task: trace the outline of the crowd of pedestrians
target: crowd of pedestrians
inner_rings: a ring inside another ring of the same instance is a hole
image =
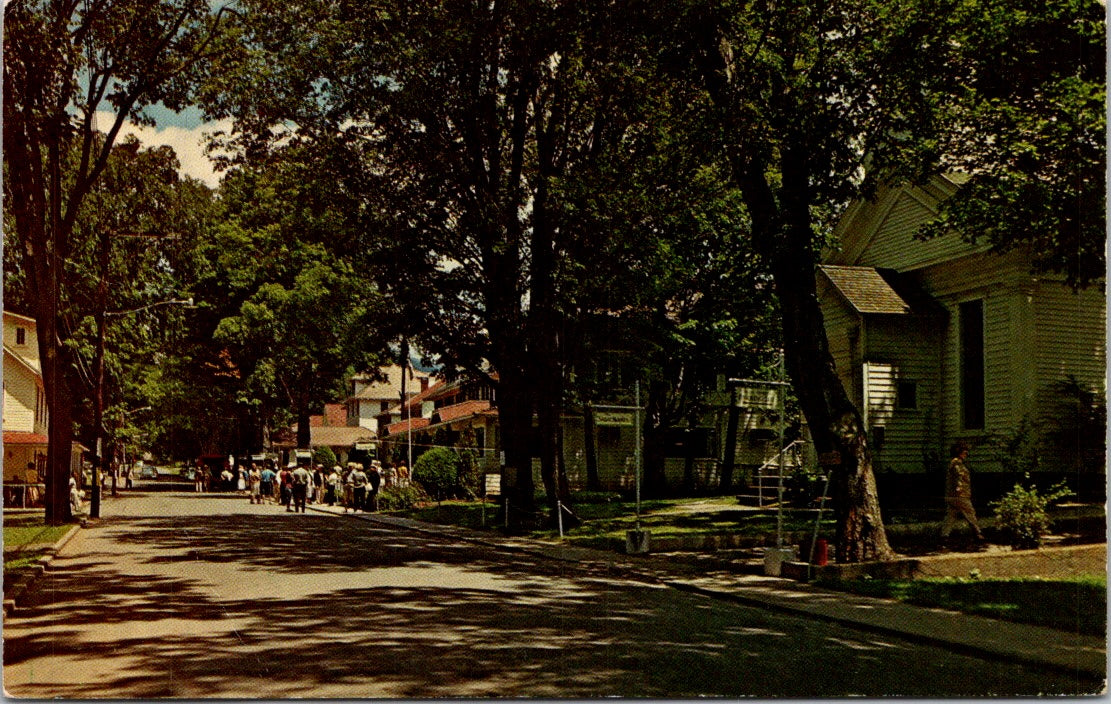
[[[310,467],[302,465],[291,465],[276,472],[271,462],[261,467],[256,463],[241,469],[236,489],[247,493],[251,504],[273,503],[285,507],[287,512],[304,512],[308,504],[342,506],[345,512],[371,512],[376,510],[379,491],[386,486],[408,486],[409,474],[407,466],[403,463],[394,468],[375,459],[368,465],[352,462],[348,462],[345,469],[336,464],[329,472],[321,463]],[[197,491],[203,490],[198,482]]]

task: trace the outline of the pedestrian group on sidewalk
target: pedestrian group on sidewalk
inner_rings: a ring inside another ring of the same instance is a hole
[[[408,469],[403,463],[394,469],[374,459],[369,466],[349,461],[345,470],[335,464],[329,473],[321,463],[310,468],[292,464],[276,473],[271,462],[261,468],[255,462],[241,471],[240,490],[246,490],[251,504],[275,503],[284,506],[287,512],[305,512],[307,504],[334,506],[340,504],[346,512],[376,512],[379,491],[383,484],[405,486],[409,483]]]

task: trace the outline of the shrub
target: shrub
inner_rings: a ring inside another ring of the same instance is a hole
[[[407,486],[393,485],[382,489],[377,496],[377,508],[381,511],[404,510],[412,508],[418,503],[427,500],[427,495],[416,485],[411,484]]]
[[[460,463],[459,458],[452,449],[441,447],[435,447],[422,454],[414,463],[412,474],[414,481],[419,483],[428,494],[436,499],[441,500],[453,494],[458,482],[458,475]]]
[[[329,470],[337,464],[337,459],[333,451],[329,447],[324,446],[316,448],[313,457],[314,464],[322,465]]]
[[[1024,487],[1017,483],[1012,490],[998,501],[992,503],[998,525],[1007,535],[1013,547],[1020,549],[1036,548],[1041,545],[1043,536],[1051,524],[1047,509],[1050,504],[1072,494],[1062,481],[1052,487],[1046,495],[1040,494],[1035,486]],[[1030,476],[1027,472],[1025,477],[1029,482]]]
[[[463,497],[472,499],[477,497],[481,488],[483,487],[484,477],[478,457],[474,451],[469,449],[464,449],[459,452],[459,464],[457,476],[457,483]]]

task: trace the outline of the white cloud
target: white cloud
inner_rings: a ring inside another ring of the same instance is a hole
[[[149,147],[166,145],[173,148],[181,164],[181,173],[197,178],[212,188],[217,186],[221,175],[214,171],[212,163],[204,152],[204,135],[220,130],[231,130],[231,120],[222,120],[216,122],[204,123],[192,128],[169,126],[158,128],[135,125],[127,122],[121,129],[119,139],[134,134],[143,145]],[[102,111],[97,113],[98,127],[104,131],[112,122],[115,115]]]

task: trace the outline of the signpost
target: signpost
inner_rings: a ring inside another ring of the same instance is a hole
[[[635,530],[627,531],[626,552],[632,554],[649,552],[649,532],[641,529],[640,515],[641,509],[642,443],[643,424],[640,420],[643,409],[640,402],[640,382],[636,382],[634,392],[634,406],[600,405],[592,405],[595,419],[595,425],[605,427],[635,427],[635,455],[636,526]]]
[[[779,576],[782,561],[796,559],[795,548],[784,548],[783,543],[784,457],[786,449],[784,445],[785,423],[785,397],[788,384],[785,380],[773,381],[750,379],[733,379],[729,381],[738,387],[737,405],[741,407],[775,410],[778,416],[777,429],[778,440],[777,471],[778,476],[777,501],[776,548],[765,550],[765,574]],[[781,355],[781,379],[785,377],[785,371]]]

